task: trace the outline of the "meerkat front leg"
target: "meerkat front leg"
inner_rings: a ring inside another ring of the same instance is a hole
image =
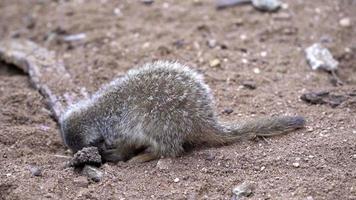
[[[116,149],[108,149],[104,151],[103,151],[102,155],[103,159],[107,162],[114,162],[125,161],[130,157],[127,152],[128,151],[123,151],[120,149],[114,148]]]
[[[159,158],[160,157],[150,152],[145,152],[131,158],[128,162],[131,163],[142,163],[154,160]]]

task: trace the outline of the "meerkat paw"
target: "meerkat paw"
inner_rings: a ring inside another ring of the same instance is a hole
[[[142,163],[150,161],[157,159],[158,159],[158,156],[154,155],[153,153],[147,152],[148,153],[143,153],[133,157],[127,162],[132,163]]]
[[[120,155],[118,151],[115,149],[109,149],[111,150],[107,150],[102,153],[102,157],[105,162],[111,162],[115,163],[120,161],[124,161],[127,160],[124,156]]]

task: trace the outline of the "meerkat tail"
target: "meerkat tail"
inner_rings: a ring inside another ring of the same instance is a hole
[[[277,135],[288,132],[289,131],[297,129],[302,128],[305,126],[305,120],[303,117],[299,116],[282,116],[280,117],[264,118],[251,121],[248,121],[242,124],[234,130],[232,131],[233,133],[238,135],[246,133],[247,134],[252,134],[258,136],[272,136]]]
[[[211,144],[221,144],[230,143],[245,138],[249,139],[253,138],[257,136],[271,136],[283,134],[296,129],[303,128],[305,125],[305,119],[300,116],[283,116],[279,117],[272,117],[256,119],[249,121],[243,123],[236,126],[226,127],[220,128],[220,130],[214,133],[210,133],[207,142]]]

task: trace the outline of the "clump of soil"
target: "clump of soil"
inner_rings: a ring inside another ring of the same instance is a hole
[[[97,147],[86,147],[75,153],[72,159],[70,160],[69,165],[69,166],[74,167],[82,167],[85,165],[91,165],[100,166],[102,163],[101,155],[100,155]]]

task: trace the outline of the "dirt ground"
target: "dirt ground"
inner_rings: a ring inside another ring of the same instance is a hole
[[[68,70],[77,84],[85,87],[91,92],[134,66],[158,59],[173,59],[189,65],[204,74],[215,95],[217,112],[223,121],[237,121],[268,115],[299,114],[307,118],[307,127],[283,136],[239,142],[226,147],[197,149],[180,158],[166,159],[140,164],[132,164],[121,162],[117,164],[105,164],[100,168],[104,173],[103,180],[98,183],[92,182],[65,165],[71,155],[62,142],[57,124],[51,117],[44,99],[30,84],[28,76],[14,67],[0,63],[0,199],[232,199],[232,188],[247,180],[255,186],[249,199],[356,199],[356,0],[285,0],[282,9],[275,13],[263,13],[247,5],[216,10],[213,1],[196,0],[192,1],[156,1],[149,6],[139,1],[90,0],[0,0],[0,39],[16,37],[30,39],[54,51],[64,59]],[[304,49],[315,42],[321,42],[328,47],[339,62],[339,76],[345,85],[333,86],[327,73],[320,71],[312,71],[305,60]],[[312,105],[299,100],[302,93],[325,91],[344,96],[347,100],[335,108],[328,105]],[[88,36],[82,41],[62,42],[61,36],[84,33]],[[33,176],[30,171],[35,165],[42,170],[41,176]],[[344,18],[352,19],[349,27],[341,26],[339,21]],[[245,81],[255,83],[256,89],[252,90],[242,86]],[[211,67],[209,62],[218,58],[221,66]],[[222,111],[233,110],[230,114]]]

